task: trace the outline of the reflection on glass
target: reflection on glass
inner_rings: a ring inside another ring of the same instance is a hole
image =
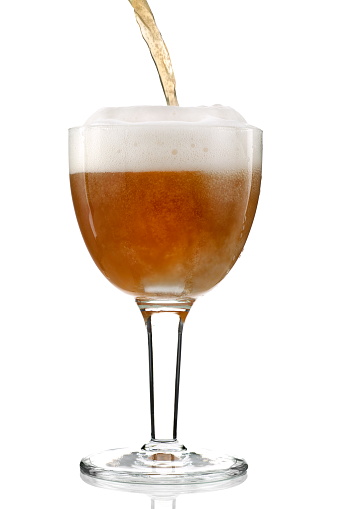
[[[151,509],[175,509],[176,505],[176,500],[179,495],[187,495],[195,493],[222,491],[242,484],[247,478],[247,474],[223,481],[208,483],[180,485],[151,485],[135,483],[125,483],[108,481],[104,481],[87,475],[81,474],[81,478],[87,483],[93,486],[118,491],[145,494],[151,498]]]

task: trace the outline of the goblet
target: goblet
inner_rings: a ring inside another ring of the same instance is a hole
[[[81,462],[81,474],[103,481],[154,484],[183,484],[220,481],[242,475],[247,471],[246,461],[208,450],[189,451],[177,438],[177,429],[182,333],[185,320],[196,298],[210,290],[226,276],[242,251],[253,221],[259,195],[261,174],[262,131],[248,125],[238,113],[229,108],[130,107],[99,110],[84,126],[69,129],[70,176],[73,201],[82,236],[95,263],[109,281],[134,297],[144,319],[148,339],[151,429],[151,439],[139,449],[113,449],[85,457]]]

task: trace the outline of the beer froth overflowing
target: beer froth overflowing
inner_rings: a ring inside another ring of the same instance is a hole
[[[176,170],[227,171],[243,170],[249,167],[260,167],[260,157],[261,131],[248,126],[242,116],[231,108],[222,106],[200,107],[139,106],[120,108],[104,108],[92,115],[80,130],[76,129],[70,131],[70,173],[104,171],[147,171]],[[249,159],[247,148],[249,142],[253,148]],[[211,129],[211,127],[229,128],[231,129]],[[96,126],[102,129],[91,129]],[[83,157],[86,147],[86,158]]]

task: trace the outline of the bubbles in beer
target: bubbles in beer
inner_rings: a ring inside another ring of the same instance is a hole
[[[186,169],[182,171],[129,171],[76,173],[71,175],[71,186],[74,204],[81,231],[92,257],[105,276],[117,287],[137,297],[159,298],[196,297],[213,288],[229,271],[242,251],[253,220],[260,188],[260,170],[215,172]],[[244,225],[244,215],[248,220]]]
[[[167,105],[173,106],[177,106],[178,104],[176,93],[176,83],[171,61],[169,53],[157,26],[152,12],[146,0],[129,0],[129,1],[134,9],[137,22],[140,28],[142,35],[148,46],[157,69],[164,93],[166,99]]]

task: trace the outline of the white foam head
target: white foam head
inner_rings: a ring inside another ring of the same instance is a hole
[[[142,106],[100,109],[86,121],[83,127],[70,129],[70,173],[85,172],[175,170],[233,171],[261,168],[261,131],[247,124],[244,118],[232,108],[215,105],[210,107]]]
[[[118,107],[104,108],[97,111],[86,121],[84,125],[124,125],[157,124],[155,125],[178,123],[181,125],[185,124],[190,125],[194,124],[220,126],[243,126],[247,124],[244,118],[232,108],[219,105],[209,107],[204,106],[194,107],[164,106],[148,106]]]

